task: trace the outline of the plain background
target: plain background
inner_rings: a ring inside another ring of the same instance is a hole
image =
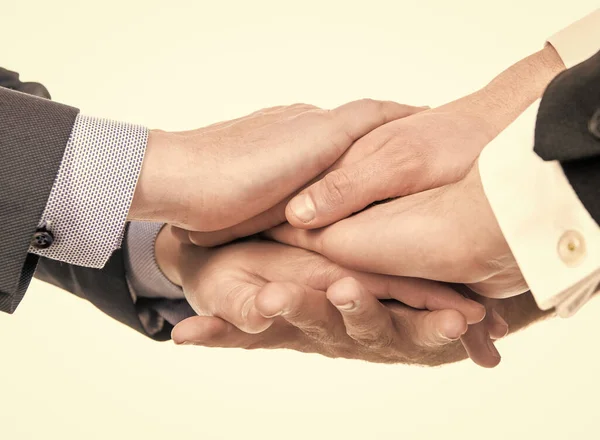
[[[504,360],[495,370],[484,370],[468,362],[436,369],[375,365],[282,351],[278,352],[206,349],[154,343],[106,317],[84,301],[35,281],[15,316],[0,315],[0,438],[5,439],[350,439],[458,439],[598,439],[597,397],[600,393],[598,343],[600,303],[590,303],[573,319],[544,322],[498,343]],[[0,65],[21,72],[23,79],[44,82],[56,100],[80,107],[85,113],[140,123],[167,130],[195,128],[273,105],[307,102],[329,108],[362,97],[390,99],[418,105],[437,105],[473,91],[513,62],[542,47],[546,37],[597,7],[597,0],[554,2],[545,0],[461,1],[431,0],[409,1],[169,1],[1,1]]]

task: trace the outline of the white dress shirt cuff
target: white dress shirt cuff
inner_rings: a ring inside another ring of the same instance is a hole
[[[46,226],[54,236],[54,243],[46,249],[30,248],[29,252],[75,265],[97,268],[102,268],[115,250],[121,246],[127,216],[141,169],[147,143],[148,131],[145,127],[81,115],[78,115],[76,120],[39,226]]]
[[[567,68],[570,68],[588,59],[600,50],[600,8],[590,14],[550,37],[548,41],[557,51]]]
[[[480,174],[485,192],[504,236],[539,307],[545,309],[556,307],[561,316],[570,316],[591,296],[600,281],[600,230],[571,187],[558,162],[545,162],[534,153],[533,146],[535,121],[539,100],[519,117],[516,121],[485,148],[479,159]]]

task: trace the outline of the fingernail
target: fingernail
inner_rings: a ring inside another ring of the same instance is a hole
[[[450,341],[455,341],[459,339],[465,333],[460,331],[460,329],[456,328],[454,329],[448,330],[448,329],[444,332],[440,331],[438,332],[441,337]]]
[[[255,296],[253,296],[247,300],[246,301],[242,307],[241,314],[242,314],[242,318],[247,318],[250,311],[254,306]]]
[[[350,302],[343,304],[339,305],[335,305],[339,310],[346,311],[352,311],[358,308],[359,303],[357,302],[359,301],[350,301]]]
[[[427,110],[432,108],[429,106],[418,106],[420,107],[416,107],[422,110]]]
[[[500,314],[494,309],[493,308],[492,313],[494,319],[497,323],[508,327],[508,324]]]
[[[310,196],[305,194],[295,197],[290,203],[290,208],[296,218],[297,218],[304,223],[307,223],[311,221],[315,218],[316,214],[315,206]]]
[[[487,341],[488,348],[493,357],[497,358],[501,358],[501,357],[498,351],[494,345],[491,339],[488,338]]]
[[[270,318],[274,318],[282,315],[283,314],[283,310],[281,310],[271,315],[262,315],[263,317],[268,319]]]

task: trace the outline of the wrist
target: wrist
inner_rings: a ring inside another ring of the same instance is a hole
[[[183,287],[190,276],[194,276],[202,267],[207,260],[212,251],[208,248],[202,248],[197,246],[182,243],[174,234],[170,225],[165,225],[158,234],[155,241],[155,257],[158,267],[169,281],[178,286]]]
[[[488,86],[494,88],[497,84],[503,87],[505,86],[512,89],[514,95],[518,94],[529,101],[524,105],[528,106],[536,100],[540,98],[547,86],[555,76],[565,69],[565,65],[557,52],[552,45],[546,44],[543,49],[519,61],[493,80]]]
[[[551,45],[547,44],[543,49],[517,62],[497,76],[480,91],[487,97],[488,110],[496,111],[499,115],[501,121],[509,120],[509,123],[524,111],[534,102],[541,97],[545,89],[554,77],[564,70],[565,66],[557,52]]]
[[[549,43],[545,48],[519,61],[501,73],[481,89],[458,101],[466,101],[467,105],[463,107],[463,111],[477,121],[478,131],[486,134],[487,143],[496,136],[509,125],[534,102],[541,97],[545,89],[552,79],[565,68],[564,64],[555,49]]]
[[[127,220],[162,222],[173,222],[174,218],[173,214],[181,212],[181,203],[178,197],[180,192],[172,190],[182,184],[178,181],[180,162],[176,159],[181,156],[183,142],[181,135],[157,130],[149,130],[148,141],[141,170],[135,190]]]
[[[159,268],[161,271],[169,281],[178,286],[182,287],[182,279],[180,269],[179,257],[182,244],[174,237],[170,225],[164,225],[157,236],[155,242],[155,259]]]

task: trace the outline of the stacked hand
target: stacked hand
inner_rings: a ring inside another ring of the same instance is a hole
[[[333,110],[323,110],[311,105],[301,104],[265,109],[241,118],[186,132],[169,132],[151,131],[141,173],[130,211],[130,219],[167,222],[192,231],[215,231],[234,226],[251,219],[268,215],[306,183],[330,167],[354,142],[374,129],[386,123],[412,114],[423,109],[391,102],[360,100],[343,105]]]
[[[397,362],[435,365],[461,359],[467,356],[457,340],[461,339],[472,360],[484,366],[494,366],[501,360],[489,337],[500,338],[508,332],[507,324],[498,316],[490,314],[485,318],[485,307],[467,298],[447,285],[427,280],[378,275],[344,269],[320,255],[298,248],[262,241],[250,241],[219,248],[205,249],[180,243],[167,225],[160,233],[156,245],[159,262],[165,274],[175,283],[182,286],[187,299],[199,316],[180,323],[173,332],[174,342],[210,345],[230,344],[243,347],[288,348],[335,357],[357,358],[377,362]]]
[[[494,366],[501,360],[492,342],[508,333],[508,322],[518,327],[541,316],[529,296],[498,300],[526,292],[526,285],[483,192],[476,161],[483,148],[537,98],[562,65],[553,49],[549,47],[513,66],[481,90],[449,104],[430,110],[387,102],[357,101],[327,112],[308,105],[275,108],[189,133],[153,133],[132,209],[132,217],[169,222],[157,239],[157,260],[168,277],[181,287],[198,316],[180,323],[173,331],[174,341],[216,346],[286,348],[370,361],[439,364],[469,357],[482,366]],[[262,239],[276,240],[284,244],[253,241],[208,248],[262,232]],[[470,288],[460,294],[446,282],[465,284]],[[516,321],[514,310],[526,310]],[[497,300],[484,300],[473,291]],[[476,298],[484,307],[465,297]],[[177,197],[171,196],[176,185]]]

